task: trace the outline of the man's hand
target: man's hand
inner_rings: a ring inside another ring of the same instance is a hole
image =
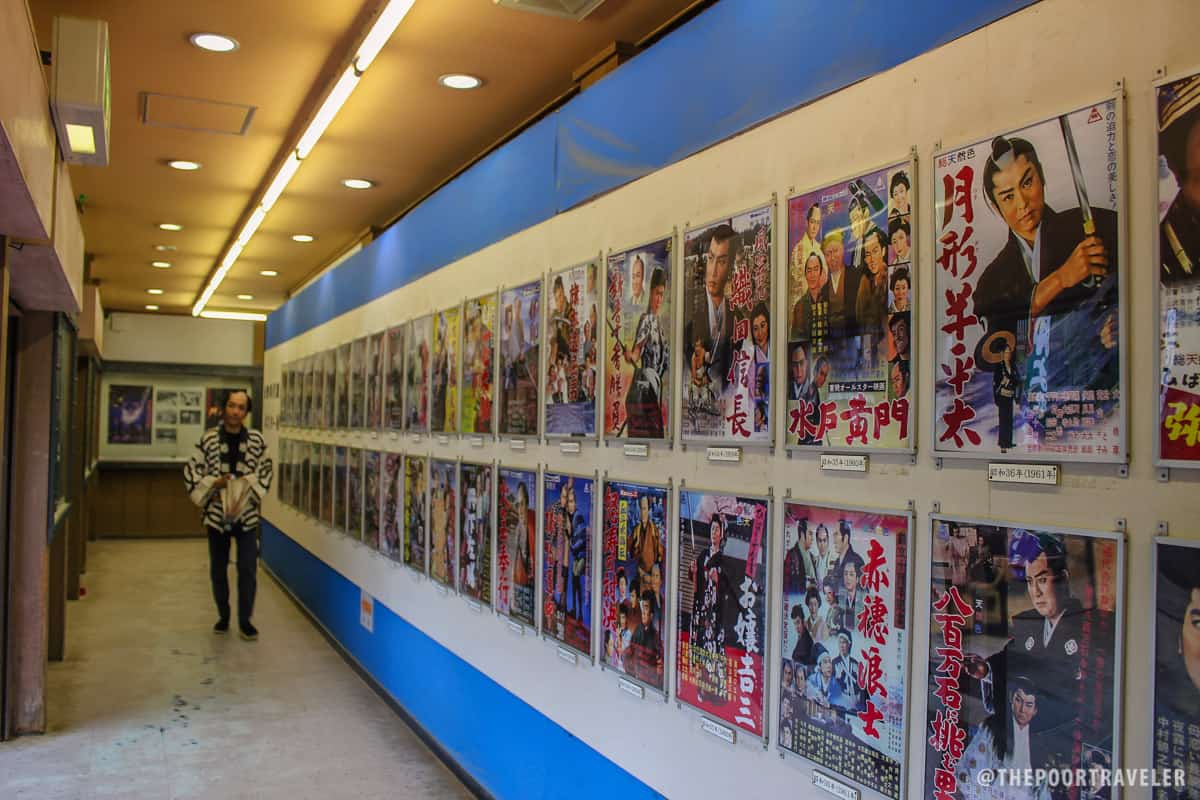
[[[1117,344],[1118,324],[1117,317],[1115,313],[1110,312],[1105,321],[1100,331],[1100,340],[1105,349],[1113,349]]]
[[[213,485],[213,488],[219,490],[225,488],[231,480],[232,476],[228,474],[226,474],[217,478]]]
[[[1085,238],[1077,245],[1068,259],[1057,271],[1063,289],[1072,287],[1092,276],[1102,276],[1107,275],[1108,261],[1103,242],[1098,236],[1093,235]]]

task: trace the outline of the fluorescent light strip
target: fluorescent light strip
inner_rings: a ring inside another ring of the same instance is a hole
[[[298,141],[295,149],[281,166],[256,208],[223,258],[220,266],[192,309],[193,316],[207,316],[218,312],[204,312],[205,307],[231,267],[260,226],[298,170],[301,163],[311,152],[358,84],[359,80],[413,6],[416,0],[390,0],[361,43],[350,66],[345,69]],[[265,315],[258,314],[251,317],[265,319]],[[239,312],[219,312],[230,314]]]
[[[198,315],[203,318],[251,321],[265,321],[268,316],[264,313],[205,310]]]

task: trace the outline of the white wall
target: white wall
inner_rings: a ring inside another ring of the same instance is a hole
[[[104,341],[105,359],[111,361],[124,361],[232,366],[254,366],[254,323],[246,321],[205,319],[187,316],[113,312],[107,319]]]
[[[357,434],[345,437],[356,446],[373,447],[580,470],[600,469],[630,480],[686,479],[689,485],[755,492],[773,486],[777,500],[789,489],[800,499],[903,509],[911,499],[917,511],[912,592],[908,790],[913,798],[922,796],[929,587],[929,511],[938,500],[944,513],[1112,531],[1118,518],[1128,519],[1125,705],[1122,766],[1149,766],[1150,721],[1147,706],[1151,660],[1151,541],[1161,520],[1176,534],[1200,536],[1196,519],[1199,473],[1173,472],[1169,483],[1158,482],[1151,458],[1155,429],[1157,340],[1153,312],[1156,270],[1151,262],[1155,222],[1154,122],[1151,83],[1159,66],[1174,74],[1199,65],[1200,4],[1190,0],[1047,0],[951,44],[794,112],[483,250],[273,349],[266,356],[265,383],[277,384],[282,363],[460,300],[484,288],[519,283],[590,257],[605,248],[621,248],[788,193],[903,158],[917,146],[921,212],[928,213],[934,144],[973,140],[1106,97],[1120,78],[1126,81],[1129,261],[1124,280],[1128,308],[1130,476],[1122,479],[1113,465],[1066,465],[1063,486],[1027,489],[988,485],[984,462],[951,462],[938,471],[930,452],[933,358],[921,357],[916,381],[919,454],[915,466],[903,458],[874,456],[869,476],[823,476],[814,457],[750,452],[741,466],[707,465],[697,450],[656,452],[648,462],[625,459],[620,448],[585,448],[582,456],[561,455],[556,446],[533,445],[521,455],[495,444],[476,451],[458,439],[447,445]],[[311,551],[435,639],[669,798],[814,796],[804,763],[764,751],[749,739],[731,747],[700,731],[695,715],[662,702],[636,700],[618,690],[614,673],[563,664],[549,643],[516,638],[499,619],[472,614],[461,600],[441,597],[428,585],[362,547],[332,534],[271,498],[265,514]],[[919,302],[933,309],[932,229],[919,221]],[[920,354],[933,353],[933,314],[920,315],[918,343]],[[777,685],[780,620],[770,622],[770,685]],[[783,263],[783,231],[776,229],[777,270]],[[278,399],[267,401],[266,415],[278,416]],[[767,710],[774,731],[779,698]],[[1148,789],[1133,789],[1126,797],[1149,798]]]

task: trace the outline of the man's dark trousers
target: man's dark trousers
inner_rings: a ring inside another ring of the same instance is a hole
[[[237,540],[238,610],[238,619],[240,624],[248,623],[252,617],[256,591],[257,539],[255,530],[245,530],[239,525],[235,525],[229,534],[214,528],[208,528],[210,560],[210,573],[214,597],[221,620],[230,620],[228,567],[232,538]]]

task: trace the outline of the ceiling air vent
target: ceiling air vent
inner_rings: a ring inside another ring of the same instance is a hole
[[[602,4],[606,0],[493,0],[495,4],[506,8],[529,11],[580,21]]]

